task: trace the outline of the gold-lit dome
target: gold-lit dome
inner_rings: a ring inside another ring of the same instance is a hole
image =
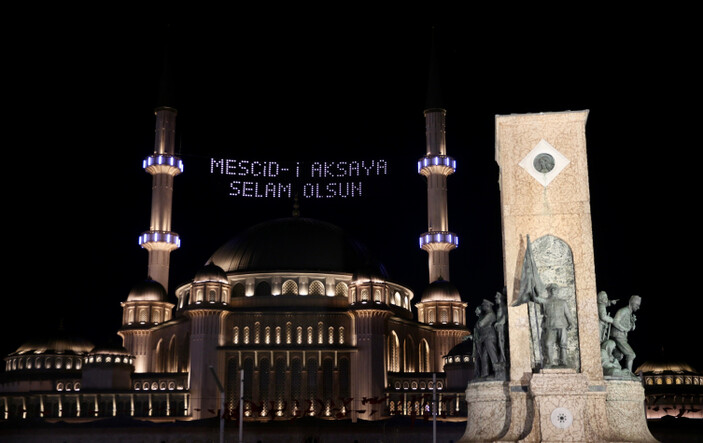
[[[425,289],[422,294],[421,300],[422,302],[435,301],[442,301],[461,302],[461,298],[458,289],[451,283],[440,278],[429,285]]]
[[[228,283],[228,280],[226,274],[222,268],[218,266],[211,262],[209,262],[199,270],[196,274],[194,280],[195,283],[207,282]]]
[[[350,236],[347,232],[335,225],[318,220],[300,217],[291,217],[272,220],[255,225],[222,246],[213,254],[209,261],[223,269],[225,273],[238,272],[295,271],[344,272],[353,273],[362,268],[373,269],[373,274],[388,278],[385,269],[369,252],[365,246]]]
[[[644,374],[649,373],[681,373],[698,374],[698,371],[689,364],[687,362],[675,360],[650,360],[643,363],[636,369],[635,373],[639,374],[644,373]]]
[[[147,280],[134,286],[128,296],[127,301],[166,301],[167,295],[165,288],[158,282],[151,280]]]
[[[28,341],[22,344],[12,355],[45,354],[84,354],[91,351],[94,347],[93,343],[80,337],[75,336],[62,332],[55,333],[48,337],[42,337]]]

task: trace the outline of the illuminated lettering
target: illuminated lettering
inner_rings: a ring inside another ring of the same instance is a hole
[[[294,192],[300,193],[303,198],[316,199],[351,198],[362,196],[363,183],[360,179],[388,175],[388,162],[384,159],[341,161],[317,161],[309,163],[309,167],[303,162],[280,163],[276,161],[267,161],[236,159],[210,158],[210,174],[238,177],[229,183],[229,196],[252,198],[290,198]],[[301,182],[290,182],[296,178],[302,178]],[[265,180],[273,178],[278,180]]]

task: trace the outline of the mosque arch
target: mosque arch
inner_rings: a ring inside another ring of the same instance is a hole
[[[235,297],[244,297],[245,295],[245,286],[241,282],[235,284],[232,289],[232,296]]]
[[[403,368],[404,372],[415,372],[416,368],[416,361],[417,361],[415,349],[415,343],[412,337],[409,335],[404,339],[403,346]]]
[[[309,286],[309,295],[325,295],[325,288],[324,284],[320,281],[318,280],[314,280]]]
[[[298,295],[298,285],[294,280],[290,279],[283,282],[281,290],[282,295]]]
[[[388,371],[393,372],[400,372],[400,345],[398,337],[395,331],[391,331],[388,338]]]
[[[428,342],[423,337],[419,344],[418,357],[419,355],[419,372],[431,372],[430,355],[430,350]]]
[[[174,334],[169,341],[168,356],[168,363],[167,372],[178,372],[178,349],[176,337]]]
[[[226,394],[227,408],[231,414],[234,409],[238,407],[240,379],[239,366],[236,358],[230,358],[227,360],[226,371]]]
[[[255,292],[255,296],[270,296],[271,294],[271,288],[269,283],[265,281],[261,281],[256,285]]]
[[[340,296],[347,297],[348,295],[348,285],[344,282],[338,282],[335,287],[335,294],[336,296]]]

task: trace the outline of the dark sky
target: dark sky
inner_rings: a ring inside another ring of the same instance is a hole
[[[450,254],[451,277],[471,309],[503,286],[498,171],[494,158],[494,118],[503,114],[589,109],[587,136],[597,287],[623,303],[634,293],[644,298],[636,330],[631,334],[640,363],[662,350],[701,366],[700,345],[691,353],[694,338],[700,341],[698,284],[700,239],[697,211],[699,186],[694,157],[700,143],[695,106],[701,97],[692,57],[698,56],[686,26],[673,17],[592,16],[586,24],[524,17],[510,19],[490,14],[461,21],[354,22],[350,25],[332,21],[248,22],[246,17],[218,22],[174,20],[168,28],[158,20],[69,23],[24,28],[10,54],[5,149],[6,256],[11,262],[1,343],[5,355],[34,334],[56,329],[59,324],[100,344],[116,338],[122,302],[132,286],[146,278],[148,254],[137,245],[138,234],[149,229],[151,177],[141,169],[141,161],[153,152],[154,110],[165,48],[168,43],[176,86],[178,148],[186,169],[175,181],[173,229],[182,236],[183,246],[171,255],[171,289],[191,278],[218,246],[251,224],[292,213],[290,199],[228,197],[228,179],[209,173],[210,157],[309,165],[313,162],[386,160],[387,174],[363,179],[361,198],[301,199],[301,215],[337,223],[365,243],[386,265],[392,279],[412,287],[418,299],[427,281],[427,256],[417,245],[417,236],[427,229],[425,182],[415,168],[425,149],[423,113],[433,24],[447,115],[447,152],[458,161],[458,170],[448,181],[450,228],[461,237],[460,247]]]

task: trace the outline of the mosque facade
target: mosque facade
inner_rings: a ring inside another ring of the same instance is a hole
[[[169,291],[169,254],[180,246],[180,236],[170,228],[173,182],[183,170],[183,163],[174,153],[176,110],[168,105],[156,108],[155,150],[144,162],[144,170],[153,177],[150,229],[139,236],[139,244],[149,252],[148,280],[135,285],[122,303],[121,346],[100,347],[79,338],[57,335],[43,340],[26,342],[5,358],[5,371],[0,382],[0,421],[36,418],[78,421],[103,417],[130,417],[156,421],[171,419],[195,420],[223,416],[253,420],[290,419],[309,416],[329,419],[376,420],[395,415],[427,416],[435,403],[440,417],[465,418],[464,390],[471,371],[471,350],[465,303],[449,279],[448,253],[458,246],[458,237],[448,229],[446,181],[457,165],[446,153],[443,107],[430,105],[425,112],[428,150],[418,163],[418,172],[428,179],[428,231],[420,235],[420,247],[428,252],[429,282],[418,299],[412,289],[392,280],[364,245],[333,224],[296,215],[257,224],[223,244],[188,282]]]

